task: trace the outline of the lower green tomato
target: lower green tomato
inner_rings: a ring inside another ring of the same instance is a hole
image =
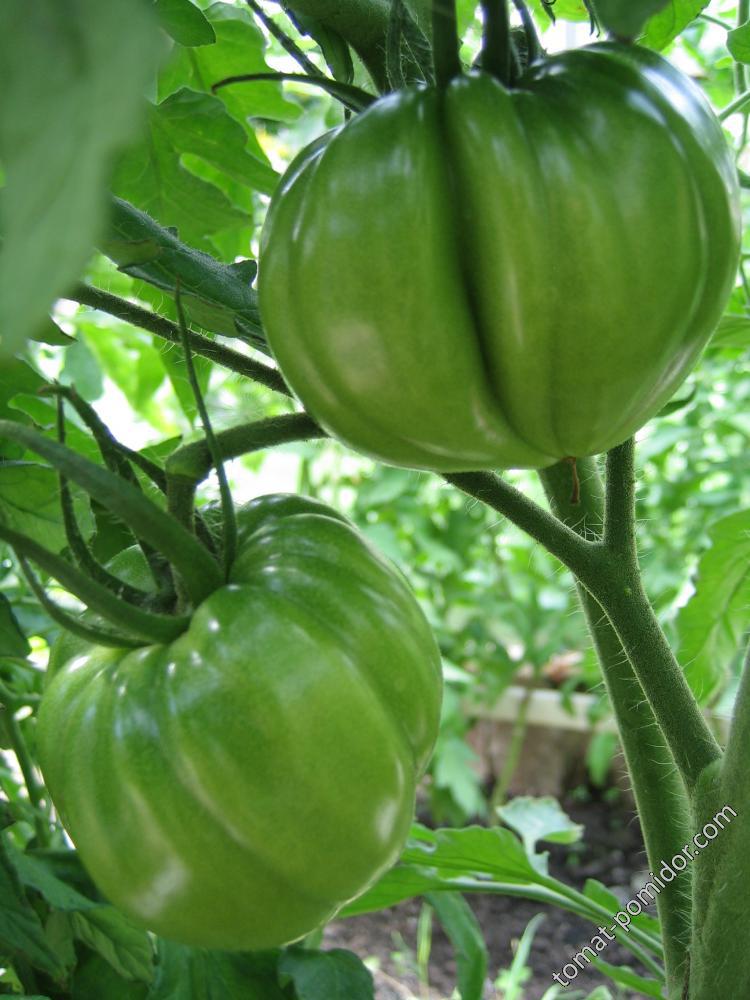
[[[238,512],[240,546],[228,582],[196,608],[189,627],[175,642],[132,650],[104,648],[66,637],[55,656],[56,670],[39,712],[39,755],[45,779],[62,820],[93,879],[114,904],[158,935],[195,946],[225,949],[265,949],[298,939],[331,917],[396,861],[412,821],[416,783],[427,765],[437,732],[441,694],[440,658],[432,633],[404,579],[343,518],[319,503],[294,497],[263,497]]]

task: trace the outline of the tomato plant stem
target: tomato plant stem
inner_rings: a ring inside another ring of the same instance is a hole
[[[179,328],[169,320],[110,293],[84,284],[76,286],[68,295],[71,300],[107,313],[172,343],[179,344],[181,340]],[[291,396],[292,394],[280,372],[198,333],[189,331],[190,347],[195,353],[217,363],[228,369],[262,384],[275,391]]]
[[[459,54],[459,41],[457,24],[455,0],[433,0],[432,14],[433,36],[433,56],[436,82],[439,87],[444,87],[455,77],[461,73],[461,66]]]
[[[640,819],[650,870],[680,852],[690,836],[691,818],[685,789],[671,753],[620,640],[600,605],[581,584],[577,583],[578,594],[601,667],[606,688],[612,705]],[[569,467],[564,462],[541,471],[540,476],[554,514],[584,537],[597,538],[602,528],[604,505],[604,487],[595,459],[578,460],[581,488],[579,505],[571,505],[569,497]],[[657,898],[657,908],[662,926],[667,982],[676,989],[683,981],[691,923],[690,897],[679,884],[669,883]]]
[[[482,69],[492,74],[503,84],[507,86],[510,82],[511,74],[511,63],[510,22],[507,0],[481,0],[484,22],[484,34],[481,58]]]
[[[40,847],[47,847],[49,843],[49,827],[44,818],[43,795],[42,787],[36,776],[29,752],[19,724],[14,715],[14,706],[9,704],[6,719],[6,727],[27,791],[30,803],[34,812],[34,827],[37,840]]]

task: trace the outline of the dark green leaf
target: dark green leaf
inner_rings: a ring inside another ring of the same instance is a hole
[[[158,946],[158,962],[155,979],[147,1000],[290,1000],[278,984],[278,952],[257,953],[245,955],[196,950],[159,939]]]
[[[279,981],[283,987],[292,982],[297,1000],[374,1000],[375,989],[370,972],[352,952],[337,948],[329,952],[298,948],[287,948],[279,960]]]
[[[149,992],[148,985],[123,978],[100,956],[95,953],[88,953],[82,959],[76,968],[71,987],[72,1000],[145,1000]]]
[[[4,595],[0,594],[0,657],[17,657],[22,658],[28,655],[30,648],[27,638],[21,630],[16,619],[10,602]]]
[[[482,1000],[488,964],[488,955],[481,928],[469,905],[460,894],[447,892],[428,894],[428,901],[435,911],[441,924],[453,947],[457,966],[457,978],[461,1000]]]
[[[140,120],[143,89],[154,70],[158,41],[150,5],[144,0],[71,0],[63,5],[55,0],[37,0],[33,4],[9,3],[0,4],[0,62],[3,97],[0,115],[0,151],[8,183],[2,198],[2,245],[0,249],[0,324],[3,353],[10,353],[42,327],[52,302],[80,275],[91,252],[106,211],[105,189],[113,153],[132,137]]]
[[[217,40],[214,31],[210,23],[202,12],[189,0],[154,0],[158,18],[161,25],[172,38],[183,46],[194,47],[213,44]]]
[[[338,949],[327,951],[309,950],[299,947],[293,947],[286,950],[280,958],[278,967],[280,983],[284,986],[293,984],[297,1000],[374,1000],[374,987],[372,975],[359,958],[349,951]]]
[[[289,11],[289,15],[300,30],[311,37],[318,43],[327,64],[334,78],[338,81],[349,83],[353,82],[354,76],[354,68],[350,50],[345,40],[340,34],[317,19],[306,15],[296,15]]]

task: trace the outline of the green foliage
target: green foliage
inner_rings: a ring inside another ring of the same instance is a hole
[[[62,5],[52,0],[42,0],[32,5],[8,3],[0,11],[0,64],[2,68],[3,101],[0,116],[0,151],[7,185],[2,197],[0,264],[0,324],[3,356],[8,357],[43,326],[54,299],[80,276],[100,231],[105,209],[105,193],[113,155],[131,138],[142,116],[142,92],[154,72],[157,42],[147,1],[115,0],[103,4],[95,0],[80,0]]]

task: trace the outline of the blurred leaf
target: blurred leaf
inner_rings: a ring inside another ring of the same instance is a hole
[[[750,63],[750,21],[745,23],[727,33],[727,46],[734,59],[742,63]]]
[[[374,986],[372,976],[359,957],[344,949],[323,950],[308,950],[302,947],[292,947],[285,950],[279,960],[278,968],[279,982],[281,986],[293,985],[296,1000],[374,1000]]]
[[[87,953],[77,965],[71,986],[72,992],[72,1000],[146,1000],[150,988],[144,983],[136,983],[119,975],[102,957],[95,953]]]
[[[201,10],[194,5],[190,0],[155,0],[157,16],[162,27],[173,39],[182,45],[190,47],[208,45],[215,43],[216,37],[213,28]]]
[[[593,965],[620,986],[637,991],[641,996],[663,998],[662,983],[656,980],[638,975],[628,967],[612,965],[594,956],[591,961]]]
[[[439,744],[439,751],[436,755],[433,765],[433,778],[436,785],[450,791],[451,795],[467,817],[474,816],[484,808],[483,799],[479,791],[479,781],[471,765],[477,762],[477,756],[462,736],[440,737]]]
[[[613,759],[618,747],[618,739],[615,733],[604,730],[599,730],[592,737],[586,752],[586,764],[591,782],[598,787],[604,787],[611,768]]]
[[[0,464],[0,522],[5,526],[30,537],[52,551],[58,552],[65,547],[66,542],[59,499],[59,489],[57,473],[47,467],[30,462],[14,461]]]
[[[530,7],[538,14],[547,20],[554,19],[573,21],[590,21],[590,15],[583,0],[556,0],[551,4],[545,4],[540,0],[531,0]]]
[[[750,345],[750,317],[730,314],[723,317],[709,344],[709,348],[736,348],[747,349]]]
[[[622,903],[616,896],[601,883],[594,879],[587,879],[584,888],[584,895],[605,909],[609,914],[613,915],[622,909]],[[632,918],[632,925],[658,938],[660,934],[660,924],[658,920],[644,912]]]
[[[61,329],[57,323],[50,317],[46,317],[38,329],[32,334],[30,334],[30,339],[36,342],[43,343],[55,346],[68,346],[76,342],[75,340]]]
[[[457,969],[457,983],[461,1000],[482,1000],[488,964],[488,954],[481,928],[469,904],[460,894],[447,892],[428,894],[427,899],[434,909],[441,924],[453,947]]]
[[[79,395],[86,401],[91,402],[101,397],[104,387],[103,383],[102,372],[94,356],[85,341],[79,337],[65,354],[65,360],[60,376],[60,380],[63,384],[74,386]]]
[[[592,4],[595,8],[598,19],[602,27],[618,38],[627,39],[634,39],[641,31],[647,20],[664,7],[671,0],[592,0]]]
[[[15,617],[11,603],[5,595],[0,594],[0,657],[15,657],[24,658],[30,653],[30,646]]]
[[[141,115],[142,92],[154,69],[159,38],[147,0],[71,0],[63,5],[54,0],[37,0],[33,4],[7,3],[0,5],[0,61],[3,98],[0,116],[0,151],[8,185],[2,195],[0,224],[3,240],[0,249],[0,326],[4,354],[16,350],[45,323],[51,304],[80,275],[91,252],[105,214],[105,188],[113,154],[132,138]]]
[[[731,661],[738,653],[741,638],[748,623],[747,609],[750,602],[750,511],[742,511],[723,518],[709,528],[710,548],[700,557],[695,582],[695,593],[679,613],[676,622],[679,641],[678,654],[691,688],[702,703],[706,703],[716,693],[727,674]]]
[[[27,900],[15,871],[9,862],[5,852],[4,841],[0,837],[0,950],[7,955],[12,955],[19,951],[33,965],[49,973],[54,977],[63,975],[63,969],[58,957],[47,942],[41,922],[36,912]]]
[[[151,982],[154,974],[153,963],[153,946],[147,932],[130,922],[121,912],[110,906],[100,906],[94,909],[72,912],[71,917],[73,930],[76,937],[103,958],[121,977],[146,983]]]
[[[519,796],[497,809],[498,814],[503,821],[520,835],[528,854],[533,855],[536,851],[536,844],[541,841],[565,844],[571,844],[581,840],[584,829],[582,825],[573,822],[562,809],[557,800],[550,796],[538,798]]]
[[[664,10],[654,15],[647,24],[645,32],[639,39],[639,43],[659,51],[663,49],[687,27],[708,4],[708,0],[670,0]]]

